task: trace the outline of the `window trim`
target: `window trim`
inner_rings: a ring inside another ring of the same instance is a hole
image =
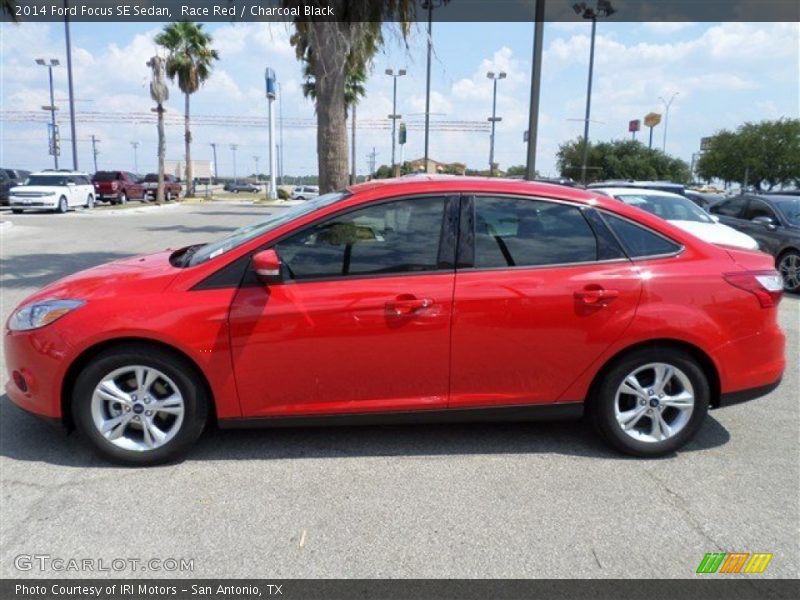
[[[627,252],[607,223],[606,224],[623,253],[623,257],[601,260],[552,263],[540,265],[523,265],[492,267],[477,267],[474,260],[475,256],[475,199],[480,197],[495,198],[507,198],[517,200],[524,200],[541,201],[565,205],[577,209],[586,222],[587,226],[597,242],[598,235],[591,223],[583,212],[598,209],[590,204],[585,205],[564,200],[539,196],[504,193],[482,193],[463,193],[462,210],[462,220],[463,222],[465,209],[469,211],[468,217],[471,230],[467,239],[459,237],[459,259],[457,263],[457,271],[474,272],[509,271],[555,268],[575,267],[598,264],[623,263],[630,263],[633,259],[627,256]],[[468,255],[469,259],[469,264],[461,264],[461,258]],[[461,253],[462,245],[469,244],[469,249]],[[461,232],[465,232],[462,227]]]

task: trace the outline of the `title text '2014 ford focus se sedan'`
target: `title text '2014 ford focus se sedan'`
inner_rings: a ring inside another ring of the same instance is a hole
[[[28,411],[78,427],[105,457],[130,464],[150,464],[174,459],[186,451],[211,421],[225,427],[398,421],[509,420],[587,415],[611,445],[633,455],[655,456],[676,451],[695,435],[709,409],[765,394],[777,385],[784,369],[784,337],[776,322],[782,286],[771,257],[761,253],[713,246],[647,212],[589,192],[547,184],[474,178],[422,176],[360,185],[343,192],[323,195],[236,231],[216,242],[112,262],[62,279],[26,299],[9,318],[5,339],[11,400]]]

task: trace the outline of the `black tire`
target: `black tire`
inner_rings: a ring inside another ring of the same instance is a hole
[[[612,365],[604,374],[587,406],[587,415],[597,431],[612,446],[623,453],[640,457],[657,457],[673,453],[682,447],[693,438],[701,426],[707,414],[710,400],[710,388],[707,375],[691,355],[680,350],[669,348],[650,348],[636,351],[623,357]],[[624,431],[615,416],[615,406],[617,391],[627,376],[638,368],[651,363],[665,363],[678,368],[687,376],[694,390],[694,405],[691,415],[683,428],[671,437],[661,441],[641,441],[633,438]]]
[[[95,203],[94,198],[92,194],[88,194],[87,201],[85,207],[88,211],[94,208]]]
[[[122,205],[127,203],[128,199],[127,195],[125,192],[121,192],[118,197],[117,203]]]
[[[12,214],[22,214],[23,210],[21,209],[13,209],[11,210]]]
[[[187,452],[203,431],[209,415],[209,400],[203,386],[197,382],[199,378],[193,365],[179,355],[164,349],[143,344],[131,343],[112,347],[102,352],[87,365],[77,378],[72,394],[71,403],[72,415],[77,427],[91,442],[97,452],[106,459],[116,463],[134,466],[146,466],[175,461]],[[183,421],[174,437],[159,447],[144,451],[127,450],[114,445],[97,430],[91,414],[91,400],[95,387],[109,372],[130,365],[141,365],[156,368],[172,379],[183,397],[184,405]]]
[[[783,279],[784,285],[784,291],[792,293],[796,293],[800,292],[800,275],[796,269],[800,262],[800,252],[792,249],[784,252],[776,259],[776,268],[780,273]],[[793,276],[787,277],[791,268]]]
[[[66,197],[62,196],[63,197],[60,197],[58,206],[56,210],[58,213],[63,214],[67,213],[69,209],[68,203]]]
[[[172,195],[170,191],[168,189],[165,193],[165,200],[166,202],[170,202],[172,199]]]

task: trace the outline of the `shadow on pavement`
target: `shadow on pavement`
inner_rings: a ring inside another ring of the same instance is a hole
[[[186,461],[227,460],[268,460],[277,459],[475,455],[496,454],[555,454],[618,460],[627,458],[608,448],[582,420],[562,422],[458,424],[444,425],[410,425],[347,427],[290,428],[251,430],[221,430],[213,428],[205,433],[188,455]],[[77,432],[67,436],[62,430],[21,411],[4,394],[0,399],[0,455],[6,458],[75,467],[103,467],[114,466],[96,457],[86,439]],[[695,439],[682,452],[698,451],[723,445],[731,439],[729,433],[713,416],[709,416]]]
[[[38,288],[67,275],[101,264],[134,255],[131,253],[107,252],[93,252],[76,252],[65,254],[46,253],[28,254],[0,258],[0,284],[5,288]]]

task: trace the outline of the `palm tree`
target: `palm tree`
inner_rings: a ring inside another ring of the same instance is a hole
[[[158,56],[154,56],[147,62],[147,66],[151,68],[151,76],[150,91],[151,99],[156,103],[158,142],[158,180],[156,198],[156,203],[159,204],[164,201],[164,167],[166,147],[164,121],[164,114],[165,110],[163,105],[169,97],[169,90],[164,80],[165,72],[165,60]]]
[[[214,61],[220,59],[217,51],[210,47],[212,40],[212,36],[203,30],[203,25],[185,21],[168,24],[155,38],[155,42],[168,51],[166,66],[167,76],[173,81],[177,80],[178,86],[185,96],[185,177],[188,197],[194,194],[191,157],[190,98],[209,77]]]
[[[344,188],[348,181],[347,138],[346,121],[340,117],[347,112],[346,94],[348,73],[367,68],[372,58],[383,43],[382,22],[397,21],[404,39],[410,29],[417,5],[416,0],[332,0],[328,3],[337,17],[337,21],[294,21],[295,31],[289,40],[295,48],[297,59],[307,63],[313,76],[317,118],[317,145],[320,192],[324,193]],[[297,0],[283,0],[283,6],[294,7],[304,3]]]

